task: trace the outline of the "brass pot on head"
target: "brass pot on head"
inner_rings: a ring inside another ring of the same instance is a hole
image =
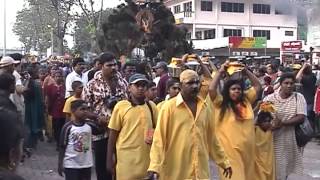
[[[198,58],[196,54],[190,54],[192,55],[188,55],[187,60],[187,62],[185,64],[188,68],[197,72],[200,70],[200,64],[197,60],[197,58]]]
[[[168,66],[169,75],[172,77],[179,78],[181,73],[184,69],[182,59],[174,57],[171,60],[170,64]]]
[[[236,62],[233,62],[229,63],[228,67],[227,68],[227,73],[230,79],[234,79],[239,80],[243,78],[243,74],[242,72],[245,66],[245,65],[235,61]]]

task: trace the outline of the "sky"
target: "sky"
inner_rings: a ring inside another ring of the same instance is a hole
[[[21,42],[19,42],[18,37],[13,33],[12,29],[15,22],[16,13],[23,8],[25,4],[25,0],[0,0],[0,48],[3,48],[4,44],[4,1],[6,1],[6,43],[7,49],[16,48],[21,48],[22,46]],[[104,6],[105,8],[110,7],[115,7],[122,2],[124,1],[122,0],[104,0]],[[68,42],[72,41],[72,38],[68,37],[66,37],[66,38]],[[95,0],[96,4],[100,4],[101,0]]]

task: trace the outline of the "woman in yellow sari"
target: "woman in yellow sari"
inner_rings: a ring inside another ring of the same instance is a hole
[[[256,95],[260,93],[261,89],[261,86],[258,79],[254,74],[244,67],[242,71],[248,78],[251,81],[252,87],[245,91],[245,85],[243,79],[229,80],[225,82],[221,95],[217,90],[220,79],[230,65],[227,61],[214,76],[209,88],[209,93],[210,97],[213,102],[214,114],[216,121],[216,126],[217,136],[225,151],[230,161],[233,170],[233,174],[231,180],[257,180],[254,176],[255,143],[254,116],[252,106],[256,99]],[[222,171],[219,171],[220,176],[220,180],[229,179],[224,177]]]

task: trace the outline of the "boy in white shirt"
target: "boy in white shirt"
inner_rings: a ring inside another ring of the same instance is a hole
[[[90,121],[86,121],[88,112],[88,107],[86,102],[82,100],[76,100],[71,103],[71,109],[72,113],[71,120],[65,124],[60,135],[59,156],[58,168],[58,172],[62,177],[63,170],[65,175],[65,180],[91,180],[91,168],[93,165],[92,142],[92,134],[96,134],[96,130]]]

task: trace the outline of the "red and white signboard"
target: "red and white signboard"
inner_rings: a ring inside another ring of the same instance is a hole
[[[289,41],[285,42],[282,42],[281,45],[281,51],[292,52],[296,52],[301,50],[303,45],[302,42],[303,41]]]

